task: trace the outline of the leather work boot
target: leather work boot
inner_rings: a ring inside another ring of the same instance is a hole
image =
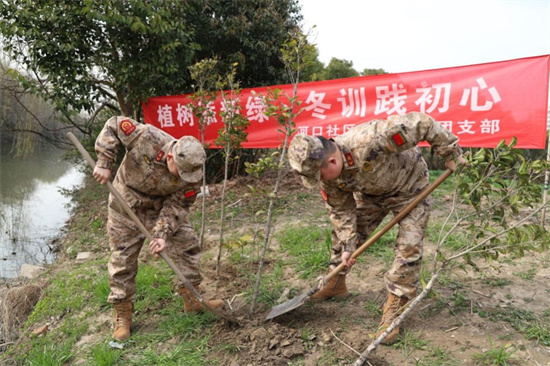
[[[398,317],[403,311],[405,306],[409,300],[407,297],[400,297],[391,293],[390,293],[388,298],[383,308],[383,312],[382,319],[377,332],[376,337],[377,338],[383,333],[384,333],[396,317]],[[401,327],[397,326],[386,337],[381,343],[386,345],[390,345],[396,342],[398,339],[400,328]]]
[[[345,282],[346,274],[338,274],[333,277],[318,291],[310,297],[311,300],[318,301],[326,300],[332,298],[344,298],[350,296]]]
[[[183,300],[184,306],[184,313],[193,313],[200,312],[205,310],[203,306],[185,286],[178,288],[178,291],[181,296]],[[214,300],[205,300],[206,303],[213,308],[221,308],[224,304],[223,300],[216,299]],[[199,285],[194,285],[195,290],[200,293]]]
[[[126,302],[118,303],[114,304],[116,314],[115,327],[112,337],[118,341],[123,341],[129,338],[130,334],[130,330],[132,322],[132,318],[133,304],[130,300]]]

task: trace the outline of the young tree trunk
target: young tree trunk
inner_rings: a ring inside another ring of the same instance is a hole
[[[411,302],[407,306],[403,313],[394,320],[384,333],[383,333],[370,344],[367,348],[355,362],[352,366],[362,366],[367,361],[369,356],[393,330],[403,322],[403,321],[409,314],[426,296],[430,291],[433,286],[443,267],[441,267],[437,272],[433,274],[428,283],[422,292]]]
[[[206,210],[206,160],[203,165],[202,191],[202,196],[201,219],[201,226],[199,240],[199,247],[201,252],[203,251],[204,243],[205,222]],[[201,128],[201,142],[204,147],[205,144],[205,133],[204,128]]]
[[[229,161],[231,153],[231,147],[228,145],[225,150],[226,150],[226,154],[224,166],[224,177],[221,198],[221,210],[220,235],[216,271],[218,278],[220,274],[221,253],[224,241],[223,237],[224,233],[225,209],[225,195],[228,179]]]
[[[272,197],[270,198],[265,229],[265,235],[260,257],[254,292],[251,304],[250,314],[251,316],[254,312],[257,301],[261,280],[265,255],[269,241],[272,226],[271,224],[274,202],[277,197],[279,186],[281,180],[283,168],[284,160],[286,156],[287,146],[291,131],[290,126],[287,125],[285,129],[285,139],[283,145],[283,151],[279,160],[278,172]]]

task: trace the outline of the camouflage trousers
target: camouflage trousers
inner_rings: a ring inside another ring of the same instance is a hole
[[[110,284],[110,293],[108,297],[108,302],[113,303],[132,301],[136,292],[136,278],[138,267],[138,257],[144,243],[145,237],[134,223],[128,216],[109,207],[108,218],[108,230],[110,246],[112,252],[108,265],[108,269]],[[173,261],[186,278],[194,285],[200,284],[202,277],[200,273],[199,263],[201,255],[197,236],[189,223],[185,221],[173,235],[167,239],[165,252]],[[134,211],[150,232],[154,226],[159,215],[159,211],[154,209],[134,209]],[[185,286],[182,282],[178,280],[178,286]]]
[[[421,202],[398,223],[398,233],[394,248],[394,259],[391,267],[384,275],[385,284],[388,291],[400,297],[414,297],[419,282],[423,248],[423,241],[428,222],[431,202],[431,198],[429,197]],[[427,176],[415,183],[411,190],[418,193],[413,195],[379,196],[366,195],[359,192],[353,193],[356,202],[357,230],[359,240],[357,247],[361,246],[391,211],[395,216],[404,209],[428,183]],[[332,253],[330,263],[331,270],[341,263],[342,246],[333,229],[332,236]]]

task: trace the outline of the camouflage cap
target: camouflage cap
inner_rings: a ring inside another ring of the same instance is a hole
[[[189,183],[196,183],[200,181],[203,174],[202,167],[206,158],[206,153],[201,143],[195,138],[191,136],[183,136],[174,144],[172,151],[173,158],[179,173],[182,180]]]
[[[315,137],[303,134],[297,134],[290,143],[289,150],[289,162],[293,170],[300,175],[303,185],[308,188],[313,188],[319,184],[321,174],[320,169],[323,159],[323,146],[320,140]]]

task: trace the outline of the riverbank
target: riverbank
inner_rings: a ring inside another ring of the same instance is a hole
[[[250,304],[264,228],[265,203],[261,191],[268,190],[273,181],[239,178],[229,183],[226,204],[226,221],[220,275],[215,274],[218,249],[221,186],[210,185],[211,196],[207,200],[205,250],[202,259],[203,287],[206,297],[215,295],[226,300],[226,309],[244,321],[239,328],[209,314],[187,315],[182,312],[182,304],[175,287],[175,276],[166,264],[151,257],[146,248],[141,252],[131,338],[118,349],[110,346],[113,318],[112,306],[106,303],[109,288],[106,268],[109,252],[105,227],[108,190],[88,179],[85,188],[74,192],[76,206],[68,223],[66,235],[60,241],[59,261],[49,266],[45,274],[29,284],[43,288],[40,299],[20,329],[20,338],[7,345],[4,353],[0,354],[0,363],[8,366],[32,364],[51,365],[259,365],[330,366],[351,364],[369,344],[377,327],[386,293],[382,278],[392,259],[391,243],[395,240],[396,231],[392,230],[363,256],[348,277],[348,287],[352,295],[347,299],[306,304],[290,313],[267,322],[263,321],[271,307],[286,296],[292,297],[307,290],[316,283],[315,277],[326,273],[330,226],[319,192],[304,189],[294,175],[287,175],[281,188],[274,215],[273,237],[268,248],[257,309],[250,314]],[[502,256],[491,262],[478,261],[478,271],[460,269],[442,275],[431,295],[422,302],[406,321],[402,341],[391,347],[380,347],[369,361],[371,365],[466,365],[483,364],[480,359],[499,353],[512,365],[550,365],[550,290],[546,287],[550,277],[550,254],[546,251],[520,258]],[[433,241],[444,215],[452,185],[444,184],[434,195],[434,209],[425,244],[426,260],[423,268],[429,268],[429,255],[433,250]],[[191,208],[190,219],[196,230],[200,227],[200,203]],[[91,252],[89,259],[77,260],[77,253]]]
[[[24,325],[27,318],[33,310],[41,295],[42,290],[47,287],[52,276],[60,271],[70,271],[70,267],[77,266],[75,260],[77,252],[90,250],[89,244],[93,242],[88,223],[91,215],[99,220],[95,225],[101,225],[106,221],[105,202],[106,188],[96,184],[88,177],[83,183],[70,190],[66,190],[65,194],[71,197],[72,208],[69,219],[62,228],[59,236],[53,238],[47,247],[51,247],[55,250],[56,259],[53,263],[41,265],[45,269],[42,274],[34,278],[16,277],[0,279],[0,345],[5,344],[10,345],[17,341],[19,337],[24,335],[19,328]],[[98,232],[97,243],[104,240],[104,235]],[[100,247],[94,245],[92,250],[103,252]],[[4,346],[0,351],[6,350]]]

